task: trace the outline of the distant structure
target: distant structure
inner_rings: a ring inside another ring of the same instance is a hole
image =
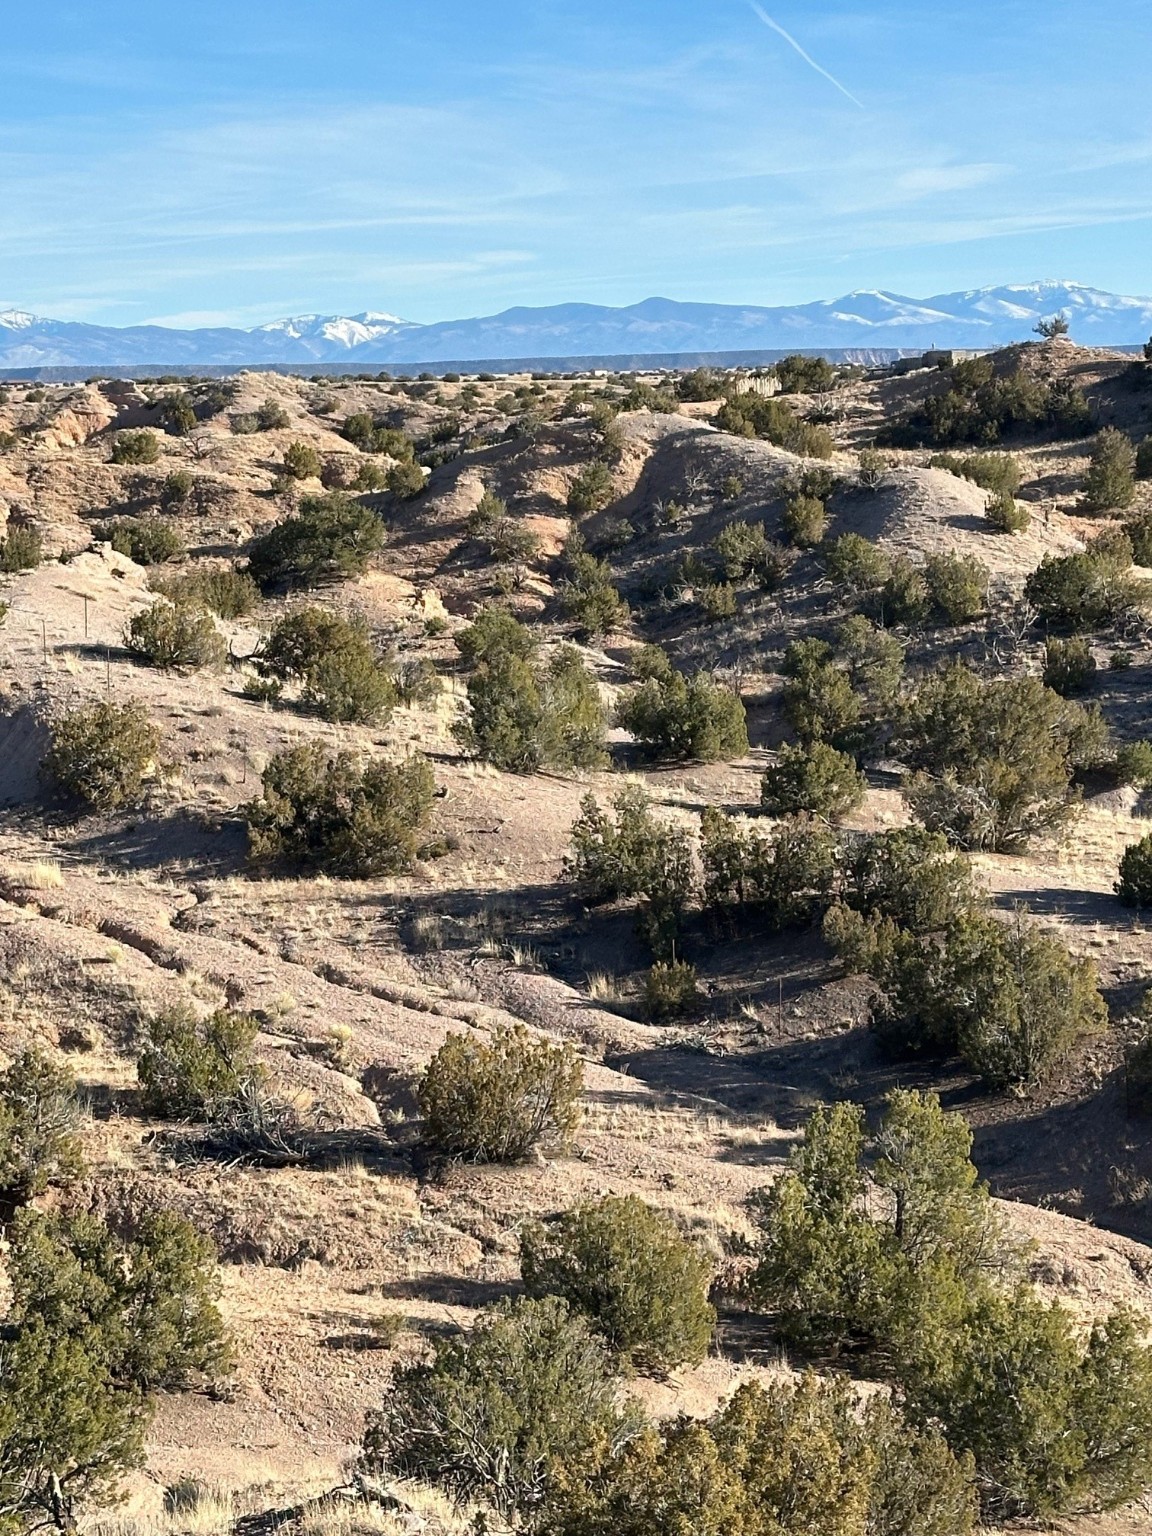
[[[891,365],[894,373],[903,374],[927,368],[949,368],[959,363],[989,354],[994,348],[970,349],[933,349],[916,356],[901,358]]]

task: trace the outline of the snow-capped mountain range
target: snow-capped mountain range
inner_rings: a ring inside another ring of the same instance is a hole
[[[239,366],[261,364],[362,364],[380,368],[394,364],[807,349],[897,349],[996,346],[1028,338],[1037,320],[1062,311],[1070,320],[1073,340],[1100,345],[1132,345],[1152,334],[1152,298],[1123,297],[1072,282],[1046,281],[971,290],[918,300],[883,291],[861,290],[837,299],[783,307],[715,305],[653,298],[623,309],[577,303],[541,308],[515,308],[487,317],[420,325],[380,311],[350,316],[300,316],[250,329],[214,328],[183,330],[158,326],[109,327],[46,319],[16,309],[0,312],[0,368],[178,366]]]

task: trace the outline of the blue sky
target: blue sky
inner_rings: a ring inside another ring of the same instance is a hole
[[[873,286],[921,296],[998,282],[1061,276],[1128,293],[1152,293],[1152,120],[1148,108],[1152,5],[1144,0],[829,0],[763,0],[762,12],[799,43],[817,70],[745,0],[205,0],[192,5],[43,1],[8,7],[0,66],[0,304],[101,323],[257,324],[286,314],[384,309],[421,322],[569,300],[622,304],[652,295],[730,303],[793,303]]]

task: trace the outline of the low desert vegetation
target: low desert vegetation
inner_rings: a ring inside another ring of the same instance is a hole
[[[837,821],[856,809],[864,798],[866,782],[852,757],[821,741],[813,741],[807,746],[783,747],[775,764],[767,769],[761,781],[761,805],[768,814],[779,817],[805,812]]]
[[[467,681],[468,710],[455,727],[457,739],[484,760],[510,773],[532,773],[543,767],[582,769],[598,767],[607,761],[605,747],[606,713],[595,678],[573,646],[561,646],[546,660],[540,657],[536,637],[505,608],[491,607],[481,610],[473,624],[457,636],[457,647],[473,669]]]
[[[157,462],[160,457],[160,445],[155,433],[146,429],[135,431],[123,431],[117,434],[112,444],[111,455],[112,463],[120,465],[149,465]]]
[[[567,1211],[550,1223],[527,1226],[521,1237],[521,1271],[528,1296],[560,1296],[574,1312],[584,1315],[617,1357],[642,1370],[661,1374],[684,1364],[698,1364],[711,1343],[716,1313],[706,1297],[713,1267],[707,1256],[678,1230],[674,1222],[635,1196],[611,1197]]]
[[[276,864],[323,870],[330,874],[357,880],[408,869],[427,844],[426,833],[435,793],[434,776],[426,760],[418,755],[397,763],[374,760],[363,763],[347,751],[330,758],[320,742],[285,750],[271,759],[262,775],[263,795],[241,808],[247,822],[250,857],[257,864]]]
[[[144,663],[164,670],[214,668],[222,666],[227,656],[227,643],[210,614],[203,609],[185,602],[174,602],[163,596],[150,606],[133,616],[125,630],[125,645],[131,655]]]
[[[950,366],[863,370],[796,355],[776,368],[511,376],[166,379],[0,388],[0,429],[12,511],[0,553],[3,636],[0,892],[0,1211],[5,1295],[0,1344],[0,1528],[126,1536],[157,1521],[113,1506],[147,1487],[172,1531],[256,1530],[289,1508],[302,1536],[407,1528],[559,1536],[965,1536],[976,1529],[1137,1523],[1152,1488],[1149,1160],[1138,1120],[1152,1115],[1150,743],[1145,737],[1152,547],[1147,362],[1056,337]],[[352,1482],[318,1503],[314,1453],[364,1430]],[[216,1254],[217,1239],[243,1355],[233,1358],[221,1322]],[[83,393],[113,426],[70,446]]]
[[[151,589],[179,606],[201,607],[225,620],[244,619],[255,611],[260,601],[260,590],[248,572],[225,566],[217,567],[202,567],[169,575],[153,576],[150,580]]]
[[[450,1036],[431,1061],[419,1084],[418,1098],[426,1140],[436,1151],[472,1162],[517,1163],[538,1147],[559,1151],[568,1145],[579,1123],[584,1067],[573,1046],[534,1036],[521,1026],[497,1025],[488,1040],[457,1034]]]
[[[258,676],[279,686],[296,685],[301,706],[332,722],[378,723],[387,719],[399,696],[392,675],[379,658],[365,623],[313,605],[289,611],[266,637],[254,658]]]
[[[252,543],[249,550],[248,572],[262,590],[312,588],[362,574],[385,541],[385,528],[377,512],[341,492],[332,492],[327,495],[304,498],[297,513],[285,519]]]
[[[663,650],[650,645],[642,650],[636,665],[640,683],[617,707],[617,723],[630,733],[647,754],[657,759],[710,761],[740,756],[748,749],[745,708],[735,691],[700,674],[688,678],[676,670]]]
[[[212,1245],[187,1222],[169,1211],[155,1210],[141,1217],[133,1234],[121,1237],[93,1215],[25,1210],[19,1214],[10,1232],[7,1269],[11,1288],[3,1382],[0,1392],[0,1445],[7,1516],[15,1528],[73,1530],[79,1514],[114,1499],[121,1478],[144,1463],[144,1440],[158,1390],[178,1391],[225,1374],[231,1363],[231,1347],[216,1303],[219,1287]]]
[[[42,777],[62,795],[90,809],[107,812],[141,803],[150,777],[155,774],[162,736],[142,705],[102,702],[64,713],[51,722],[49,744],[41,765]]]
[[[30,1047],[15,1058],[0,1075],[0,1222],[8,1223],[14,1212],[53,1187],[66,1186],[80,1176],[84,1166],[79,1132],[81,1113],[75,1078],[67,1067],[56,1063],[44,1051]]]
[[[43,546],[41,537],[38,531],[30,527],[9,524],[6,534],[0,542],[0,574],[11,574],[34,569],[41,564],[43,557]]]
[[[184,543],[176,529],[160,518],[128,518],[114,521],[108,529],[108,541],[113,549],[140,564],[156,565],[185,558],[187,553]]]
[[[228,1010],[219,1010],[203,1020],[186,1004],[162,1011],[146,1023],[137,1068],[142,1104],[150,1114],[165,1120],[210,1121],[217,1119],[260,1074],[251,1054],[259,1027],[254,1017]]]

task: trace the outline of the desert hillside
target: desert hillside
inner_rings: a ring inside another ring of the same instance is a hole
[[[499,1501],[449,1498],[451,1479],[383,1476],[371,1500],[352,1496],[365,1427],[409,1368],[523,1291],[521,1239],[574,1207],[638,1196],[703,1255],[716,1324],[707,1347],[651,1369],[635,1362],[612,1389],[661,1424],[716,1415],[741,1385],[845,1374],[869,1397],[912,1390],[893,1363],[902,1346],[853,1323],[808,1335],[761,1284],[767,1210],[819,1107],[858,1103],[870,1138],[896,1089],[934,1096],[972,1129],[971,1159],[994,1199],[979,1218],[1013,1256],[1000,1295],[1059,1303],[1075,1341],[1119,1307],[1152,1326],[1152,927],[1152,845],[1120,862],[1152,829],[1152,364],[1059,339],[948,367],[648,376],[154,380],[0,390],[0,1066],[36,1052],[75,1082],[77,1164],[16,1201],[48,1221],[82,1212],[125,1241],[156,1211],[172,1211],[210,1242],[230,1360],[154,1391],[143,1456],[75,1514],[101,1533],[503,1530]],[[520,1042],[522,1030],[582,1072],[577,1117],[505,1159],[438,1138],[422,1077],[447,1041]],[[1029,1506],[982,1467],[965,1473],[988,1529],[1036,1519],[1062,1531],[1113,1536],[1152,1529],[1152,1444],[1143,1481],[1078,1472]],[[214,1018],[237,1022],[238,1091],[164,1100],[140,1065],[167,1019],[193,1036]],[[884,1134],[867,1142],[853,1221],[882,1228]],[[870,1525],[876,1536],[943,1536],[944,1525]]]

